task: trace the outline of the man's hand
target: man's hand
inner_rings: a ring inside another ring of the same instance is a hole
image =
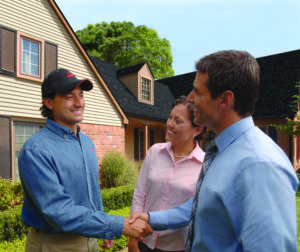
[[[109,249],[113,247],[113,240],[107,240],[103,239],[103,242],[101,246],[102,249]]]
[[[145,222],[149,223],[149,214],[144,212],[134,212],[136,213],[132,213],[130,216],[130,220],[129,223],[131,224],[135,222],[138,219],[144,220]]]
[[[125,220],[123,232],[124,235],[132,237],[138,240],[139,241],[143,241],[144,237],[148,235],[153,233],[153,231],[149,224],[144,221],[140,219],[136,219],[136,221],[134,222],[129,223],[129,218],[125,218]]]

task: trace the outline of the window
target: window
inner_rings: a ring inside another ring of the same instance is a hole
[[[134,158],[136,161],[143,160],[144,158],[144,130],[136,128],[134,130]]]
[[[40,76],[40,43],[28,40],[25,38],[21,38],[21,73],[23,74],[27,74],[32,75],[38,77]]]
[[[36,124],[18,123],[14,123],[14,152],[15,164],[15,168],[14,179],[17,180],[18,180],[19,176],[18,169],[18,157],[19,153],[23,146],[26,140],[43,128],[43,125],[41,124]]]
[[[151,87],[151,81],[142,77],[141,79],[142,89],[141,88],[142,96],[142,100],[151,101],[151,91],[150,93]]]
[[[18,33],[18,45],[17,68],[17,76],[20,77],[28,78],[33,80],[42,81],[43,77],[43,71],[42,64],[44,57],[43,58],[44,46],[44,42],[35,38],[25,35],[21,33]]]

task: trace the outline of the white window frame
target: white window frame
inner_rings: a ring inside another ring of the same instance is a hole
[[[141,100],[149,102],[151,102],[151,80],[148,79],[144,77],[141,77]],[[145,96],[145,92],[148,93],[149,97],[148,100]]]

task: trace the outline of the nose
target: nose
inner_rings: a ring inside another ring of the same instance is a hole
[[[76,107],[80,107],[84,106],[84,98],[81,96],[74,96],[74,106]]]
[[[169,118],[167,121],[167,127],[168,127],[172,128],[174,125],[173,120]]]
[[[192,90],[189,95],[188,94],[187,101],[190,103],[194,103],[194,90]]]

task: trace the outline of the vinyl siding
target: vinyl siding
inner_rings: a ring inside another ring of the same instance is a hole
[[[94,84],[94,90],[85,93],[86,103],[85,115],[83,123],[89,123],[118,126],[122,126],[122,117],[101,85],[98,81],[66,30],[50,5],[46,0],[35,0],[33,1],[26,0],[22,1],[0,1],[0,25],[13,29],[26,34],[52,43],[58,45],[58,68],[66,68],[72,71],[79,79],[86,78],[90,79]],[[39,110],[41,103],[41,95],[40,93],[41,83],[18,78],[14,78],[4,75],[0,75],[0,114],[7,115],[37,118],[41,118]]]

